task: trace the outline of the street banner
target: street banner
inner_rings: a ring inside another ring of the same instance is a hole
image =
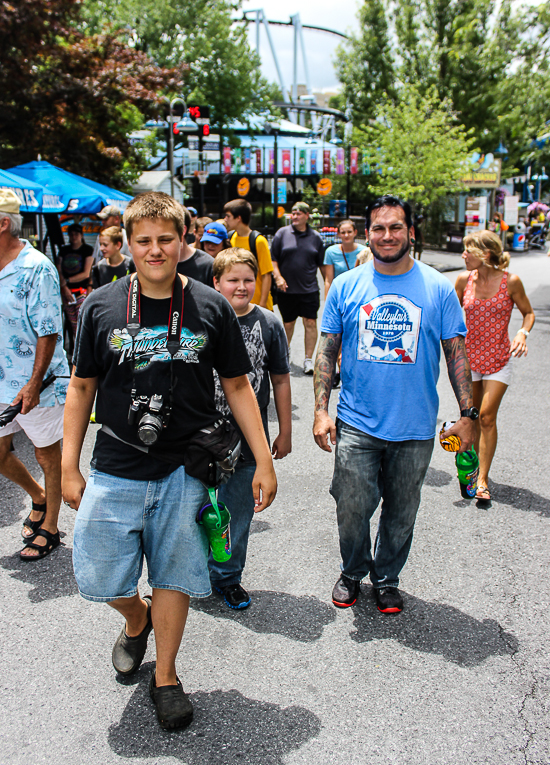
[[[224,174],[231,174],[231,149],[229,146],[225,146],[223,151],[224,163],[223,162],[224,168]]]
[[[278,184],[277,205],[283,205],[287,203],[287,182],[285,178],[278,177]],[[271,183],[271,202],[274,203],[274,179]]]
[[[358,150],[355,146],[350,149],[350,173],[355,175],[358,171]]]
[[[477,197],[467,197],[466,201],[465,220],[465,235],[471,234],[476,232],[485,230],[487,217],[487,209],[488,197],[482,196]]]
[[[256,162],[256,172],[257,174],[261,174],[263,173],[262,164],[262,151],[261,149],[257,149],[255,150]]]
[[[344,148],[337,148],[336,165],[336,174],[340,175],[344,174],[345,167]]]
[[[290,150],[282,150],[282,174],[291,174],[291,154]],[[283,200],[278,200],[281,201]]]
[[[310,173],[312,174],[316,174],[317,172],[317,151],[316,149],[312,149],[310,153]]]
[[[270,148],[269,153],[269,173],[272,174],[274,173],[275,164],[274,159],[274,150]]]
[[[325,149],[323,152],[323,175],[327,175],[331,173],[331,154],[330,150]]]
[[[251,170],[251,152],[250,148],[245,148],[244,151],[244,170],[245,174],[250,174]]]
[[[304,149],[300,149],[299,154],[299,174],[305,174],[306,172],[306,150]]]
[[[518,210],[519,196],[515,195],[508,195],[504,197],[504,222],[509,226],[513,226],[517,225],[518,221]]]
[[[242,173],[242,159],[241,148],[234,148],[234,164],[235,162],[234,171],[236,173]]]

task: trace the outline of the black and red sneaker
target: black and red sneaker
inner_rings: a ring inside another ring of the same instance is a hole
[[[387,614],[398,613],[402,611],[403,607],[403,600],[401,595],[396,587],[387,587],[379,589],[374,588],[374,595],[378,609],[382,613]]]
[[[345,608],[354,605],[360,590],[360,582],[349,578],[342,574],[333,588],[332,597],[332,601],[334,605],[340,608]]]

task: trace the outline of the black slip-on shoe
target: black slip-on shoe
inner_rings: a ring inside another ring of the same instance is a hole
[[[399,613],[403,608],[403,599],[399,591],[396,587],[386,587],[379,589],[374,588],[374,595],[379,612],[386,614]]]
[[[157,687],[155,683],[155,672],[152,672],[149,688],[150,695],[156,708],[158,721],[161,727],[166,730],[173,730],[183,728],[191,723],[193,716],[193,707],[188,695],[184,692],[179,678],[177,678],[177,685],[173,685]]]
[[[334,605],[340,608],[345,608],[351,606],[356,602],[360,589],[360,581],[350,579],[343,574],[341,574],[333,589],[332,596],[332,601]]]
[[[134,637],[127,637],[124,627],[114,645],[112,653],[112,662],[116,671],[122,675],[131,675],[138,669],[141,664],[147,648],[148,637],[153,628],[151,616],[151,596],[146,596],[142,599],[147,602],[147,614],[148,620],[146,626],[138,636]]]
[[[238,583],[225,586],[215,586],[215,589],[222,595],[227,606],[233,609],[244,609],[250,606],[251,598],[247,591]]]

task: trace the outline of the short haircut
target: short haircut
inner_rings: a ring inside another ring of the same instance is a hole
[[[83,227],[79,224],[75,223],[70,225],[67,229],[67,233],[69,234],[73,232],[82,234],[83,232]]]
[[[246,199],[235,199],[226,203],[223,208],[224,212],[230,212],[235,218],[240,217],[244,225],[249,225],[252,215],[252,206]]]
[[[184,220],[184,224],[186,229],[185,233],[189,233],[191,226],[192,222],[192,218],[190,213],[188,209],[183,205],[181,205],[183,212]]]
[[[354,230],[357,231],[357,227],[354,221],[350,219],[344,219],[338,223],[337,230],[339,233],[341,229],[341,228],[344,224],[348,224],[351,225]]]
[[[107,228],[100,232],[100,237],[108,237],[112,243],[117,244],[123,245],[123,238],[122,229],[116,226],[112,226]]]
[[[12,238],[17,238],[21,235],[22,231],[22,227],[23,219],[22,215],[15,213],[0,212],[0,222],[5,218],[9,220],[9,233]]]
[[[506,269],[510,262],[510,255],[503,251],[503,246],[500,238],[496,233],[486,230],[485,230],[466,235],[463,241],[464,249],[468,250],[481,259],[488,265],[500,270]]]
[[[134,197],[128,205],[124,213],[124,224],[126,228],[129,240],[132,235],[134,225],[140,221],[145,220],[163,220],[172,222],[180,239],[184,234],[185,220],[182,205],[177,202],[170,196],[163,192],[145,192]]]
[[[238,264],[243,264],[249,266],[253,272],[256,279],[258,272],[258,264],[254,255],[249,251],[243,248],[234,247],[230,247],[221,251],[215,257],[213,263],[213,275],[218,281],[223,274],[230,270],[234,266]]]
[[[213,219],[209,217],[205,216],[204,217],[198,218],[196,220],[196,224],[195,222],[196,227],[203,227],[203,228],[208,224],[213,222]]]
[[[413,226],[412,219],[412,214],[410,205],[406,202],[392,195],[384,195],[371,202],[366,208],[366,229],[370,231],[372,212],[385,207],[399,207],[403,210],[407,227],[409,229]]]

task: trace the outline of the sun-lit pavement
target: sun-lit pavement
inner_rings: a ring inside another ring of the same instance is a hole
[[[110,764],[121,762],[200,765],[325,765],[517,765],[550,763],[548,626],[550,551],[550,498],[549,421],[550,259],[541,254],[513,255],[511,270],[521,275],[538,315],[527,359],[515,363],[514,379],[502,405],[498,453],[492,473],[494,501],[489,509],[461,500],[451,456],[436,446],[424,491],[411,555],[401,578],[407,606],[394,618],[378,614],[367,582],[355,607],[338,612],[329,601],[339,562],[333,500],[328,493],[333,458],[321,452],[312,441],[312,380],[301,375],[302,334],[298,331],[292,347],[294,449],[278,466],[279,494],[274,505],[254,521],[244,582],[253,595],[252,607],[244,613],[229,612],[216,597],[194,602],[178,661],[178,672],[195,705],[195,720],[187,731],[169,735],[158,728],[147,690],[153,655],[153,639],[140,672],[131,681],[118,682],[110,662],[111,647],[120,629],[120,617],[105,606],[89,604],[78,597],[70,565],[74,513],[64,506],[60,517],[65,545],[40,564],[19,562],[21,523],[29,504],[18,488],[0,478],[0,625],[2,656],[0,763]],[[456,417],[456,404],[444,369],[440,383],[440,420]],[[24,436],[15,438],[17,451],[29,463],[32,452]],[[520,314],[513,312],[513,330],[520,326]],[[86,444],[88,458],[94,431],[91,427]],[[457,272],[445,273],[453,282]]]

